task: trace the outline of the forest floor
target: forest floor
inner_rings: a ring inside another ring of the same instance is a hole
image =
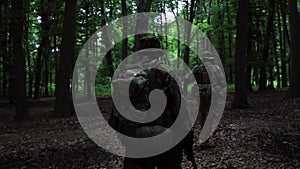
[[[211,139],[211,142],[217,147],[209,149],[201,149],[198,143],[194,147],[194,151],[199,168],[245,168],[249,169],[254,168],[300,168],[300,99],[285,99],[286,92],[281,92],[267,91],[269,92],[251,93],[249,100],[250,104],[249,108],[241,110],[235,109],[230,109],[230,103],[232,102],[233,94],[228,94],[227,105],[222,119],[217,129]],[[9,104],[4,100],[0,100],[0,168],[106,168],[110,169],[122,167],[122,158],[111,154],[100,148],[88,138],[81,128],[76,117],[61,119],[48,118],[51,112],[54,104],[54,98],[38,100],[37,101],[29,100],[31,120],[20,123],[13,123],[12,120],[14,112],[13,106]],[[110,109],[111,100],[107,97],[99,99],[99,104],[104,113],[108,113]],[[188,161],[184,160],[182,164],[183,168],[192,168]],[[195,131],[199,136],[199,130]]]

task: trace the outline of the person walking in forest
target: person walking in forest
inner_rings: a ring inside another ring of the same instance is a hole
[[[140,138],[153,137],[165,131],[171,132],[171,134],[176,134],[168,130],[176,119],[179,112],[181,99],[179,87],[174,79],[168,73],[149,67],[149,68],[141,71],[136,74],[133,79],[125,79],[126,75],[120,75],[120,79],[116,79],[113,83],[118,83],[118,81],[126,80],[130,80],[129,96],[131,101],[135,108],[145,112],[151,106],[149,102],[149,95],[152,90],[159,89],[165,93],[167,100],[166,108],[160,117],[149,123],[136,123],[124,118],[117,110],[115,106],[109,120],[109,124],[115,129],[123,134],[131,137]],[[124,164],[124,169],[181,169],[182,156],[183,150],[187,155],[189,160],[193,162],[193,167],[197,168],[192,151],[193,143],[193,134],[191,131],[179,144],[170,150],[162,154],[146,158],[131,158],[125,157]],[[156,52],[158,51],[152,48],[161,48],[160,40],[158,38],[150,36],[146,36],[140,39],[140,50],[149,49],[151,50],[146,50],[145,55],[149,52]],[[158,58],[163,54],[158,52],[159,53],[149,54],[150,57],[151,63],[156,62],[160,62]],[[150,60],[148,60],[141,64],[146,64]]]

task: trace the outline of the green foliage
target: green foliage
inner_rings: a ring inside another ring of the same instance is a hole
[[[111,96],[111,82],[110,78],[107,78],[97,77],[96,80],[95,92],[96,96]]]
[[[52,80],[48,84],[48,89],[53,92],[55,89],[55,81],[57,74],[59,61],[65,2],[60,0],[45,1],[46,5],[41,4],[42,1],[34,0],[25,0],[24,7],[24,23],[29,27],[26,33],[24,25],[24,46],[28,45],[28,53],[26,53],[26,69],[27,87],[29,87],[29,75],[34,79],[36,67],[38,48],[41,44],[41,36],[50,36],[50,49],[49,63],[43,63],[41,73],[42,75],[41,84],[45,81],[45,67],[47,66],[50,72],[48,76]],[[261,68],[265,67],[273,73],[274,81],[274,86],[278,86],[278,81],[283,79],[283,75],[287,77],[287,82],[289,85],[288,78],[288,56],[289,54],[288,39],[283,39],[284,35],[283,21],[285,18],[288,26],[288,16],[283,17],[283,12],[287,13],[287,0],[276,3],[276,14],[273,26],[275,35],[275,42],[270,42],[269,58],[267,62],[262,62],[262,51],[265,38],[267,18],[269,14],[269,2],[265,1],[253,0],[251,3],[249,26],[249,40],[252,46],[249,50],[247,58],[248,64],[252,65],[251,82],[253,88],[258,90],[258,82],[260,77],[259,72]],[[203,1],[195,7],[195,18],[193,22],[200,30],[209,37],[219,53],[222,52],[223,64],[226,73],[226,77],[232,77],[234,83],[235,56],[236,48],[236,24],[238,1],[211,0],[211,7],[208,1]],[[96,32],[102,25],[102,18],[108,23],[122,16],[122,12],[121,1],[114,0],[108,1],[104,1],[105,11],[105,16],[101,15],[100,1],[81,1],[77,2],[76,21],[76,39],[74,55],[74,62],[83,46],[90,36]],[[6,49],[1,48],[0,70],[8,72],[1,74],[1,91],[4,85],[2,79],[8,79],[10,72],[3,69],[14,62],[6,60],[11,60],[11,45],[9,33],[9,27],[11,16],[11,1],[7,1],[7,9],[1,5],[1,23],[3,22],[1,29],[1,44],[7,43]],[[190,9],[191,1],[182,1],[184,0],[172,1],[168,0],[164,1],[154,0],[151,7],[151,12],[167,12],[172,15],[174,14],[181,18],[187,19],[191,11]],[[108,67],[107,62],[103,62],[99,67],[97,74],[95,92],[99,95],[110,95],[110,84],[107,71]],[[171,37],[161,36],[162,47],[175,57],[171,58],[169,62],[177,63],[178,57],[183,58],[185,46],[179,41],[179,50],[177,40]],[[115,70],[122,61],[122,41],[114,46],[112,50],[113,64]],[[50,18],[50,31],[46,32],[42,30],[41,16],[45,11],[49,12]],[[128,14],[136,13],[137,9],[137,0],[126,0]],[[134,53],[134,36],[128,37],[128,55]],[[189,57],[190,65],[192,69],[199,61],[196,54],[191,52]],[[173,26],[168,29],[162,27],[162,32],[175,32],[177,28]],[[227,90],[234,90],[234,84],[229,84]],[[284,75],[282,71],[282,65],[285,65],[287,70]],[[116,34],[123,34],[118,30],[109,30]],[[283,42],[286,42],[285,47],[287,52],[283,53]],[[270,76],[268,71],[267,76],[270,85]],[[45,91],[45,86],[41,85],[41,90]],[[278,56],[277,64],[275,61],[275,56]],[[300,1],[298,1],[298,8],[300,8]],[[278,71],[280,76],[275,77]],[[275,44],[275,51],[272,49]],[[279,68],[275,68],[278,63]],[[282,5],[283,11],[280,10]],[[82,81],[84,77],[80,77]]]

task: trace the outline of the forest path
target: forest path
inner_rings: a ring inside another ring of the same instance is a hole
[[[226,108],[224,115],[220,123],[211,140],[216,147],[210,149],[202,150],[197,142],[194,148],[194,151],[199,168],[300,168],[300,99],[285,99],[286,92],[269,92],[252,93],[249,98],[250,108],[241,110]],[[13,107],[1,99],[0,106],[0,168],[110,168],[120,168],[122,165],[122,158],[116,156],[106,152],[91,141],[86,135],[81,128],[76,117],[64,119],[55,119],[47,118],[51,112],[54,102],[53,98],[36,101],[30,101],[30,109],[32,120],[21,123],[12,123],[13,111]],[[106,118],[111,108],[111,101],[108,97],[99,98],[99,105],[103,111]],[[191,168],[190,163],[185,160],[183,162],[183,168]],[[227,103],[230,105],[233,95],[229,93]],[[198,136],[200,131],[197,123],[195,127]]]

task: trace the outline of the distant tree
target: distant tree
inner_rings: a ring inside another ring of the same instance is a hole
[[[269,0],[268,3],[269,4],[268,9],[269,7],[268,14],[268,19],[266,29],[266,35],[265,35],[263,51],[262,56],[262,60],[264,64],[261,68],[260,70],[260,74],[259,89],[261,90],[265,90],[267,86],[267,70],[265,65],[267,65],[269,57],[268,58],[269,53],[271,38],[271,34],[273,27],[274,18],[275,10],[275,0]],[[272,69],[271,67],[270,69]]]
[[[288,83],[287,70],[287,49],[290,44],[290,41],[288,29],[287,10],[287,6],[286,2],[288,1],[283,0],[285,1],[281,1],[280,5],[279,3],[280,8],[283,28],[282,38],[281,51],[281,69],[282,83],[282,87],[287,87]]]
[[[232,30],[233,29],[229,28],[228,33],[228,50],[229,54],[228,58],[231,59],[232,59],[233,55],[233,49],[231,48],[233,48],[232,44],[233,46],[232,37]],[[227,2],[226,1],[226,5],[227,21],[229,26],[233,25],[232,24],[231,12],[229,7],[229,3]],[[233,76],[232,63],[230,63],[229,66],[229,78],[228,80],[230,84],[233,84]]]
[[[186,45],[184,49],[184,62],[188,65],[189,65],[190,53],[190,48],[189,48],[191,41],[191,25],[187,24],[185,26],[185,33],[184,31]],[[189,5],[189,1],[186,1],[186,7],[189,7],[189,9],[186,9],[187,20],[191,23],[193,23],[195,16],[195,8],[197,5],[197,4],[196,0],[191,0]]]
[[[2,0],[4,1],[0,1],[0,26],[1,24],[0,31],[0,51],[1,61],[0,61],[2,68],[1,74],[1,78],[2,88],[0,89],[2,93],[1,97],[7,97],[7,90],[8,84],[7,86],[8,81],[7,68],[7,63],[8,61],[6,60],[8,53],[7,49],[8,39],[7,33],[8,31],[8,24],[7,26],[8,20],[8,16],[6,8],[7,8],[8,4],[7,0]]]
[[[71,116],[73,108],[72,107],[70,96],[70,83],[72,64],[72,58],[74,54],[75,37],[76,11],[76,0],[65,0],[65,10],[63,28],[62,37],[62,41],[60,57],[58,76],[57,83],[57,88],[56,99],[55,103],[54,116],[59,117],[66,117]]]
[[[40,34],[41,38],[41,40],[40,44],[38,48],[38,53],[36,61],[35,76],[35,82],[34,99],[38,99],[40,95],[41,78],[42,68],[43,68],[42,64],[42,60],[44,60],[45,76],[45,85],[44,83],[45,91],[45,96],[49,96],[48,87],[48,77],[49,71],[48,66],[49,62],[50,44],[49,34],[50,24],[50,18],[49,9],[47,9],[49,4],[45,0],[41,0],[40,6],[41,20],[41,27],[42,29]]]
[[[234,107],[239,108],[245,108],[247,105],[247,99],[246,78],[247,53],[248,31],[248,24],[247,26],[248,20],[249,4],[249,0],[239,0],[239,4],[237,18],[237,23],[236,52],[236,57],[235,70],[236,78],[235,85],[234,106]]]
[[[106,57],[107,64],[108,68],[108,76],[111,77],[112,77],[114,72],[113,61],[112,54],[111,50],[107,52]],[[101,21],[101,25],[102,27],[106,25],[106,15],[105,11],[104,0],[100,0],[100,12],[102,17]],[[111,46],[111,42],[108,36],[109,36],[108,32],[106,28],[104,28],[103,33],[104,33],[103,38],[104,36],[104,43],[106,48],[109,48]],[[110,12],[112,12],[111,10]]]
[[[22,31],[23,33],[23,23],[22,19],[23,19],[22,15],[24,14],[22,6],[24,1],[20,0],[13,0],[11,1],[12,17],[11,23],[12,39],[13,50],[12,53],[14,58],[15,64],[15,70],[16,74],[15,81],[15,101],[16,113],[14,119],[16,121],[26,120],[29,117],[28,112],[28,108],[26,94],[26,89],[25,84],[26,80],[25,58],[23,46],[22,44],[23,40]]]
[[[297,6],[297,0],[289,0],[289,6],[288,4],[289,12],[289,17],[291,33],[291,43],[290,47],[291,57],[291,67],[290,73],[291,71],[290,78],[290,86],[289,95],[292,97],[300,97],[300,68],[299,70],[300,62],[300,19],[299,12]]]
[[[124,37],[122,44],[122,59],[125,59],[127,57],[128,53],[128,20],[126,17],[123,21],[123,39]],[[127,9],[126,0],[121,0],[122,11],[122,15],[123,17],[127,16],[128,12]]]
[[[146,12],[150,12],[151,7],[153,0],[136,0],[137,8],[137,12],[139,13]],[[137,19],[136,30],[147,30],[148,26],[148,20],[143,19],[139,17]],[[137,34],[139,35],[135,35],[134,48],[134,49],[136,52],[139,48],[140,44],[139,39],[144,35]]]

